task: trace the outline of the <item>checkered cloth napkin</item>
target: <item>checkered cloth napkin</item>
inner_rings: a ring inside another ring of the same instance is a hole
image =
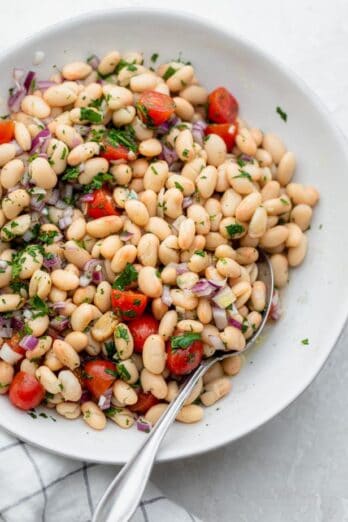
[[[115,468],[111,466],[100,465],[75,461],[47,453],[29,445],[0,430],[0,521],[5,522],[91,522],[93,510],[102,494],[115,475]],[[130,522],[201,522],[182,507],[169,500],[153,484],[149,484],[146,490],[142,502]]]

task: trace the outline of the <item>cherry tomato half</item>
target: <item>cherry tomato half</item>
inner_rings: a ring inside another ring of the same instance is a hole
[[[104,158],[109,161],[114,161],[122,159],[127,160],[129,159],[129,150],[123,145],[118,145],[117,147],[107,144],[104,145],[104,150],[100,151],[100,156]]]
[[[10,120],[2,121],[0,119],[0,144],[8,143],[9,142],[13,139],[14,135],[14,122]]]
[[[9,398],[13,405],[23,410],[28,410],[36,407],[43,401],[45,394],[45,390],[39,381],[32,375],[22,371],[20,371],[15,376],[10,386],[9,393]]]
[[[128,326],[132,335],[134,344],[134,351],[140,353],[142,352],[144,343],[147,338],[148,337],[153,334],[157,334],[159,325],[159,323],[153,316],[149,315],[145,315],[132,319],[128,324]]]
[[[144,415],[151,407],[157,404],[160,401],[149,392],[147,393],[140,391],[138,394],[138,398],[137,402],[133,405],[127,407],[132,411],[140,415]]]
[[[219,123],[233,123],[237,117],[239,105],[236,99],[226,88],[222,87],[218,87],[208,95],[208,117],[212,122]]]
[[[122,291],[115,289],[112,290],[111,298],[112,306],[115,312],[120,314],[123,320],[129,320],[142,315],[146,307],[148,299],[147,296],[141,293],[130,291]]]
[[[236,136],[238,131],[238,125],[236,121],[235,123],[217,124],[211,124],[206,127],[205,131],[205,135],[215,134],[220,136],[224,141],[227,147],[227,152],[231,151],[235,143]]]
[[[100,359],[97,360],[89,361],[84,365],[84,368],[82,374],[82,379],[83,387],[90,391],[97,400],[113,384],[116,378],[116,366],[113,362]]]
[[[154,91],[144,91],[141,95],[138,101],[137,106],[138,113],[143,122],[149,125],[153,125],[157,126],[168,120],[174,112],[175,104],[173,100],[170,96]]]
[[[167,357],[166,365],[169,370],[172,374],[179,375],[185,375],[191,373],[200,363],[202,359],[203,355],[203,345],[200,340],[196,340],[191,343],[187,348],[173,348],[172,345],[171,340],[168,340],[166,345]]]
[[[93,218],[98,218],[111,215],[118,215],[118,211],[116,210],[114,202],[112,197],[109,191],[104,188],[94,190],[93,195],[93,201],[89,202],[87,211],[89,216]]]

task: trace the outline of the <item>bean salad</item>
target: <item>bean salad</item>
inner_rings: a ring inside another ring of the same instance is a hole
[[[109,419],[124,429],[136,424],[139,430],[148,432],[178,393],[181,380],[217,350],[241,352],[261,322],[266,303],[266,287],[258,277],[259,249],[269,254],[276,282],[269,320],[280,319],[279,289],[288,284],[289,268],[301,265],[308,249],[306,235],[319,194],[315,188],[292,181],[296,166],[295,156],[276,134],[253,127],[240,117],[238,99],[225,87],[218,86],[210,92],[199,83],[193,65],[180,59],[158,65],[159,57],[156,53],[145,64],[142,53],[112,51],[100,59],[96,55],[62,66],[47,80],[38,79],[36,73],[15,68],[8,103],[9,112],[0,121],[0,394],[6,394],[13,405],[31,414],[41,404],[69,420],[81,417],[91,428],[102,430]],[[236,355],[215,364],[198,383],[176,418],[179,422],[192,423],[202,419],[205,406],[211,406],[231,391],[231,378],[242,369],[243,355]],[[277,107],[280,117],[287,119],[284,111]]]

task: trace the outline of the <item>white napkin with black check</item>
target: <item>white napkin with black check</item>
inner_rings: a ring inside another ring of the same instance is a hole
[[[63,457],[47,453],[27,444],[0,430],[0,521],[5,522],[90,522],[94,508],[103,493],[115,474],[115,467],[81,462],[70,460]],[[201,522],[182,507],[169,500],[151,482],[147,488],[141,503],[131,522]]]

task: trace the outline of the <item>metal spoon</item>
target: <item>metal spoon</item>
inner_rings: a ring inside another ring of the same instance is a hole
[[[261,324],[258,329],[250,339],[242,352],[217,352],[210,358],[203,360],[193,373],[187,378],[175,400],[170,404],[149,435],[130,461],[125,465],[110,485],[102,497],[95,511],[92,522],[128,522],[133,515],[141,499],[150,475],[160,444],[179,411],[184,401],[189,395],[197,382],[215,362],[220,361],[232,355],[239,355],[247,351],[255,342],[261,333],[266,322],[271,305],[274,283],[272,266],[266,254],[260,251],[258,279],[263,280],[266,286],[266,306]]]

